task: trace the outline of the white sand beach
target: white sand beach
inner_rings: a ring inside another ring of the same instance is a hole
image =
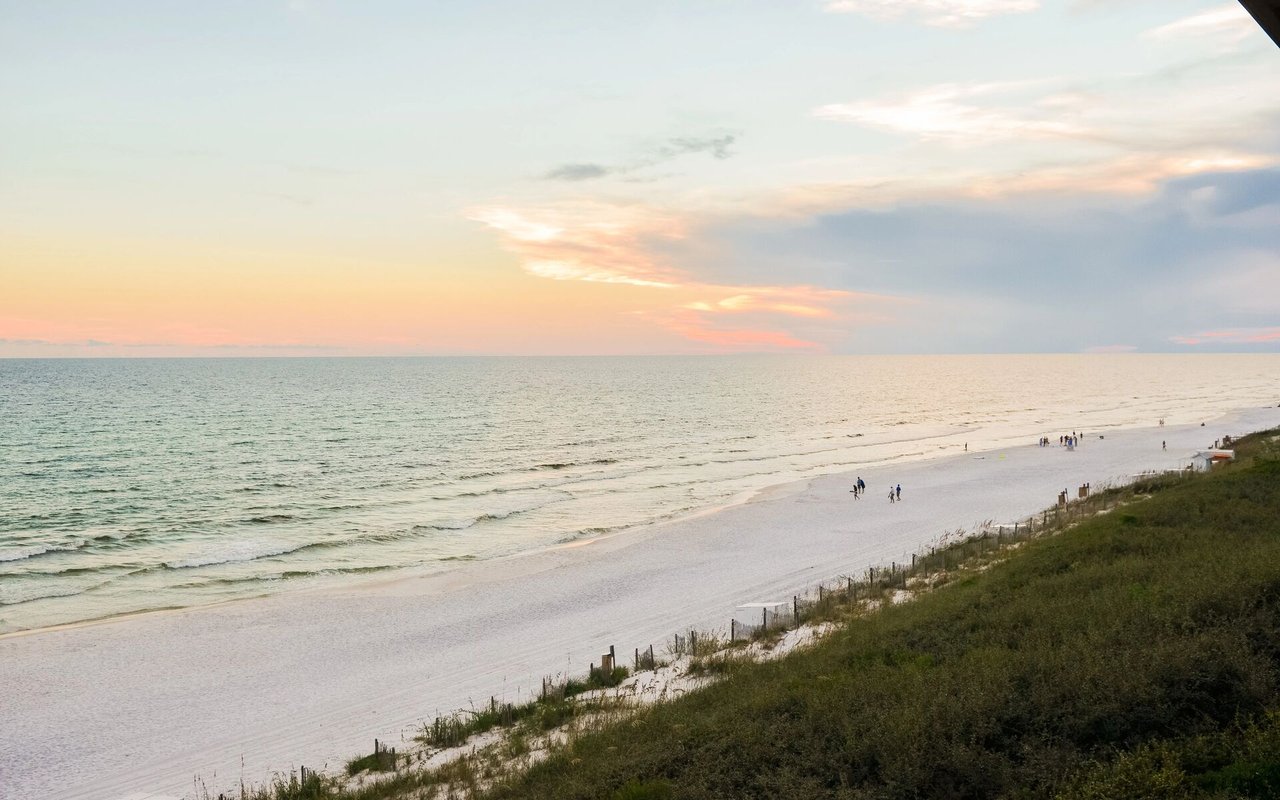
[[[581,672],[613,644],[622,655],[652,643],[658,651],[675,631],[726,627],[736,605],[783,599],[818,582],[904,558],[949,530],[1024,517],[1052,504],[1058,492],[1089,482],[1096,488],[1127,481],[1141,471],[1177,468],[1216,439],[1280,425],[1280,408],[1257,408],[1186,425],[1088,433],[1074,452],[1055,445],[1061,430],[1048,430],[1053,447],[1026,446],[862,469],[868,492],[858,500],[849,491],[852,474],[826,476],[769,490],[747,503],[703,515],[498,561],[465,563],[445,574],[405,576],[175,612],[165,612],[0,637],[0,685],[5,693],[0,728],[0,798],[118,798],[189,794],[197,775],[214,791],[298,767],[340,769],[347,758],[368,751],[374,738],[395,742],[435,715],[497,698],[526,699],[544,675]],[[893,484],[902,485],[902,501],[890,505],[885,494]]]

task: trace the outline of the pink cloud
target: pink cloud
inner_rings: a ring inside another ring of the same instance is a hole
[[[1111,353],[1125,353],[1134,352],[1138,349],[1136,346],[1124,344],[1112,344],[1108,345],[1098,345],[1086,348],[1083,352],[1088,353],[1100,354]]]
[[[1243,328],[1202,332],[1191,335],[1183,335],[1170,337],[1170,341],[1178,344],[1189,345],[1197,345],[1209,343],[1226,343],[1237,344],[1260,343],[1280,341],[1280,327],[1261,327],[1257,328]]]
[[[751,350],[820,349],[822,345],[786,330],[790,321],[827,320],[837,323],[852,319],[845,313],[851,304],[893,303],[893,298],[808,285],[780,286],[729,285],[705,282],[671,265],[654,252],[655,243],[684,239],[689,221],[642,205],[613,206],[594,203],[576,203],[543,208],[525,209],[493,207],[474,210],[468,217],[492,228],[528,274],[545,279],[613,284],[653,291],[646,303],[651,307],[655,298],[664,309],[642,311],[640,315],[688,340],[732,351]],[[717,320],[740,319],[741,323],[731,327]]]
[[[815,350],[823,349],[819,343],[804,340],[783,331],[745,328],[726,329],[717,327],[697,311],[681,310],[655,317],[661,326],[691,341],[713,345],[717,350],[758,352],[763,351]]]

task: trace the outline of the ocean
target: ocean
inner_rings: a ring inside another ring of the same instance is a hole
[[[444,570],[457,561],[493,559],[742,502],[768,486],[874,464],[1035,442],[1037,437],[1209,419],[1226,411],[1280,402],[1280,355],[1107,355],[1041,356],[778,356],[542,358],[404,358],[0,360],[0,634],[153,609],[191,606],[343,581],[397,569]]]

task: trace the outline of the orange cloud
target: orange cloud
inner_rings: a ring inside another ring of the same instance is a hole
[[[712,345],[716,350],[733,351],[760,351],[819,350],[823,347],[815,342],[800,339],[784,331],[743,329],[725,329],[717,327],[695,312],[676,310],[667,315],[654,317],[661,326],[691,341]]]
[[[475,210],[467,216],[500,233],[505,249],[517,256],[526,274],[553,280],[616,284],[647,291],[638,314],[687,340],[726,350],[823,349],[823,345],[788,330],[788,320],[812,320],[849,321],[843,313],[850,304],[893,300],[867,294],[806,285],[784,286],[725,285],[700,281],[684,271],[667,264],[654,251],[660,243],[685,239],[688,221],[644,206],[615,206],[596,203],[575,203],[544,208],[526,209],[492,207]],[[751,325],[727,326],[715,320],[733,317]]]
[[[523,269],[534,276],[556,280],[575,280],[663,288],[673,287],[677,277],[654,262],[641,245],[641,238],[681,238],[682,232],[676,220],[647,209],[604,207],[595,204],[584,203],[532,212],[500,207],[476,209],[468,215],[470,219],[486,224],[501,234],[508,250],[520,256]]]

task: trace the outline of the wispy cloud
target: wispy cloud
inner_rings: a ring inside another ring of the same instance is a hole
[[[630,161],[614,165],[610,165],[591,162],[575,162],[559,165],[548,171],[543,177],[548,180],[576,182],[632,173],[662,164],[687,155],[704,153],[717,160],[729,159],[733,154],[731,148],[738,138],[738,134],[724,133],[706,136],[689,136],[673,137],[646,148],[641,155]]]
[[[469,218],[487,225],[502,235],[506,248],[520,257],[522,267],[528,273],[543,278],[666,288],[676,285],[679,276],[655,261],[640,243],[642,239],[678,238],[683,234],[678,222],[669,216],[645,208],[607,206],[594,203],[578,203],[530,210],[501,207],[479,208],[468,214]]]
[[[1255,35],[1262,35],[1253,19],[1237,1],[1218,7],[1145,31],[1142,35],[1147,40],[1174,40],[1215,38],[1228,44],[1238,42]]]
[[[1273,76],[1256,64],[1271,53],[1254,52],[1196,60],[1172,70],[1086,79],[1051,77],[1027,80],[938,84],[907,91],[818,106],[810,113],[817,118],[905,135],[936,146],[976,148],[1014,143],[1026,146],[1009,153],[1008,159],[1026,161],[1034,146],[1056,158],[1087,153],[1096,161],[1122,151],[1135,155],[1168,154],[1190,149],[1272,149],[1266,132],[1273,129],[1278,112]],[[992,148],[988,148],[989,161],[1006,160]]]
[[[1170,341],[1179,344],[1193,346],[1207,344],[1256,344],[1274,342],[1280,342],[1280,326],[1268,327],[1240,328],[1222,330],[1214,330],[1201,332],[1190,335],[1171,336]]]
[[[1220,149],[1194,149],[1180,152],[1129,155],[1086,163],[1067,163],[1034,167],[1011,174],[977,175],[965,183],[962,193],[971,197],[992,198],[1036,193],[1132,195],[1150,193],[1168,180],[1204,174],[1241,172],[1274,166],[1279,160],[1274,156]]]
[[[737,141],[737,136],[733,134],[722,134],[724,135],[701,137],[676,137],[669,140],[655,149],[657,156],[665,160],[692,153],[706,153],[717,159],[722,160],[731,157],[730,147]]]
[[[1038,82],[1000,82],[972,84],[942,84],[902,96],[820,106],[811,113],[819,119],[856,123],[864,126],[917,135],[923,138],[965,143],[983,143],[1016,138],[1093,138],[1096,133],[1074,119],[1090,102],[1080,95],[1054,93],[1030,102],[1020,102],[1028,88],[1042,84]],[[1013,103],[979,103],[978,98],[1012,98]]]
[[[616,170],[599,164],[589,163],[570,163],[561,165],[549,171],[544,177],[549,180],[570,181],[579,181],[590,180],[606,176]]]
[[[820,344],[804,340],[784,331],[735,328],[726,328],[696,312],[676,310],[666,314],[652,315],[660,326],[690,341],[708,345],[719,351],[774,351],[819,350]]]
[[[672,214],[641,206],[615,206],[597,203],[575,203],[535,209],[492,207],[474,210],[469,217],[494,229],[528,274],[545,279],[631,286],[659,294],[647,296],[636,313],[659,327],[717,351],[823,349],[824,343],[800,334],[795,327],[808,328],[823,321],[834,324],[850,321],[847,313],[855,306],[882,310],[900,301],[893,298],[811,285],[733,284],[704,281],[669,263],[662,250],[685,239],[688,222]],[[863,320],[877,317],[864,313]]]
[[[971,27],[986,18],[1033,11],[1039,7],[1039,0],[830,0],[826,5],[826,11],[838,13],[854,13],[880,20],[896,20],[905,18],[935,27],[960,28]]]

